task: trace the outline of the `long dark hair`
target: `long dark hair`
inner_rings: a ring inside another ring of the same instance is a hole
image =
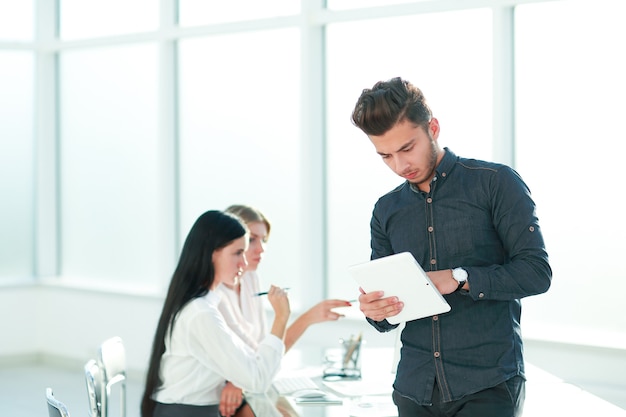
[[[155,405],[152,395],[161,385],[159,374],[161,357],[165,351],[165,338],[169,328],[173,328],[177,315],[190,300],[206,295],[214,282],[215,274],[212,258],[214,252],[246,234],[247,228],[236,216],[216,210],[204,212],[196,221],[189,232],[183,247],[179,261],[171,280],[154,338],[144,392],[141,403],[141,417],[152,417]]]

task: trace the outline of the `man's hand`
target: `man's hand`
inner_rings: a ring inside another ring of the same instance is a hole
[[[228,381],[222,391],[220,401],[219,408],[221,416],[229,417],[233,416],[233,415],[242,402],[243,401],[242,390],[234,385]]]
[[[433,271],[425,272],[433,284],[442,295],[450,294],[456,291],[458,286],[458,282],[453,278],[452,274],[452,270],[446,269],[447,270]],[[467,281],[463,287],[463,289],[469,289],[469,285]]]
[[[381,291],[374,291],[367,293],[361,288],[359,288],[361,294],[359,297],[360,309],[366,317],[376,321],[381,321],[389,317],[397,315],[403,309],[404,305],[396,296],[383,298],[385,292]]]

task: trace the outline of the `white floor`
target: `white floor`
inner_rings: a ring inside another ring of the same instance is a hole
[[[8,366],[0,367],[0,416],[13,417],[43,417],[48,415],[45,392],[47,387],[52,388],[56,399],[64,403],[68,407],[71,417],[89,417],[86,385],[82,369],[70,370],[49,365],[21,365],[16,367]],[[127,383],[127,417],[139,417],[139,403],[142,393],[142,382],[130,380]],[[110,417],[116,417],[120,415],[119,402],[111,408]]]

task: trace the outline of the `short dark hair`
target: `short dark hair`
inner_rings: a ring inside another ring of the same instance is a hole
[[[356,104],[352,116],[352,122],[366,134],[377,136],[384,134],[398,123],[406,119],[427,129],[432,117],[432,113],[421,90],[406,80],[397,77],[386,81],[379,81],[370,89],[364,89]]]

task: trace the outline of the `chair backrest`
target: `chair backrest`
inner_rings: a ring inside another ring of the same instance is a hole
[[[87,362],[84,367],[86,385],[88,397],[88,409],[89,417],[101,417],[103,385],[103,377],[99,367],[96,361],[92,359]]]
[[[53,392],[51,388],[46,388],[46,394],[48,410],[49,417],[70,417],[69,412],[65,404],[58,400],[54,397]]]
[[[101,417],[108,417],[111,400],[112,386],[118,383],[120,384],[120,402],[121,416],[125,417],[126,413],[126,361],[125,348],[122,339],[117,336],[104,341],[99,348],[98,363],[102,377]]]

